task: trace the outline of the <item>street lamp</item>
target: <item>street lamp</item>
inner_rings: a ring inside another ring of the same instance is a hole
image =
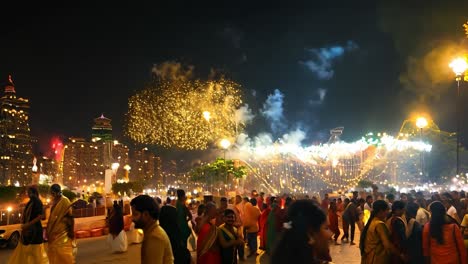
[[[127,182],[129,181],[129,172],[131,169],[131,168],[128,164],[123,167],[125,171],[125,176],[124,181]]]
[[[220,146],[224,149],[226,150],[230,147],[231,143],[228,139],[222,139],[220,142]]]
[[[204,119],[209,122],[209,121],[211,117],[211,113],[208,111],[204,111],[203,114]]]
[[[460,82],[464,73],[468,69],[468,65],[467,61],[463,58],[458,58],[454,59],[448,66],[452,69],[456,76],[457,86],[457,91],[456,112],[457,133],[456,154],[456,175],[459,175],[460,171],[459,170],[459,156],[460,134],[460,108],[459,104],[460,92]]]
[[[112,174],[112,178],[111,182],[114,183],[117,181],[117,172],[120,165],[120,164],[116,162],[111,164]]]
[[[11,210],[12,212],[12,208],[10,205],[7,209],[7,225],[9,225],[10,216]]]
[[[421,143],[423,140],[423,130],[426,126],[427,128],[428,123],[427,119],[424,117],[418,117],[416,120],[416,125],[420,130],[420,137]],[[424,154],[422,150],[420,153],[420,159],[421,173],[420,171],[421,176],[424,175]]]
[[[225,191],[227,194],[227,185],[228,177],[227,170],[226,153],[227,149],[230,147],[231,143],[228,139],[223,139],[220,141],[220,145],[224,150],[224,156],[225,174],[226,181],[225,184]]]

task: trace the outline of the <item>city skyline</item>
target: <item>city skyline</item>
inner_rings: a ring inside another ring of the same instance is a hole
[[[397,131],[402,122],[414,111],[428,112],[445,131],[455,131],[455,108],[453,104],[456,92],[456,83],[447,63],[437,56],[443,53],[447,62],[461,51],[454,48],[467,48],[462,25],[466,19],[463,15],[464,1],[450,1],[441,6],[434,1],[417,10],[409,4],[367,1],[364,7],[358,8],[353,5],[304,4],[301,8],[278,9],[259,6],[241,6],[234,8],[206,8],[195,5],[164,7],[149,4],[143,13],[140,6],[125,8],[96,6],[91,10],[84,5],[74,9],[41,7],[37,15],[29,16],[16,12],[8,12],[2,19],[7,41],[0,44],[0,83],[7,79],[7,75],[12,74],[20,95],[31,99],[31,132],[38,138],[44,153],[51,137],[88,137],[92,119],[102,114],[114,120],[114,135],[124,140],[123,125],[129,97],[150,82],[153,65],[173,61],[192,67],[199,78],[207,78],[211,69],[221,71],[242,86],[243,99],[254,110],[261,111],[268,97],[277,89],[284,95],[283,108],[286,129],[301,127],[308,132],[308,141],[322,142],[328,139],[328,131],[334,127],[345,126],[343,140],[353,140],[370,131]],[[269,125],[258,114],[254,123],[246,128],[253,134],[269,130]],[[429,58],[444,72],[433,76],[434,68],[426,69],[423,61]],[[468,115],[463,115],[462,142],[466,144]],[[427,21],[413,15],[435,13],[435,21]],[[411,43],[403,37],[407,32],[415,32]],[[468,83],[462,83],[461,96],[465,99]],[[406,23],[405,31],[401,30],[400,23]]]

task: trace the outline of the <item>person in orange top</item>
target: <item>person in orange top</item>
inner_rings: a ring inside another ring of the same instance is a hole
[[[259,209],[256,205],[257,205],[257,198],[251,198],[249,202],[245,204],[244,213],[245,211],[244,224],[244,228],[246,229],[248,246],[250,251],[248,257],[255,256],[257,252],[257,236],[259,229],[258,221],[260,217],[261,213]]]
[[[424,226],[423,235],[423,254],[428,261],[427,263],[438,264],[438,263],[449,264],[459,264],[457,263],[468,264],[467,255],[460,229],[459,229],[457,224],[450,223],[446,214],[446,210],[444,206],[441,202],[436,201],[430,205],[431,221]]]

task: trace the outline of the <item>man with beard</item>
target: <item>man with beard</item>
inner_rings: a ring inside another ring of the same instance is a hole
[[[161,264],[174,263],[174,259],[170,241],[165,231],[158,225],[159,212],[159,208],[154,199],[147,195],[140,195],[133,199],[130,204],[132,209],[132,219],[135,224],[135,228],[139,228],[143,229],[144,237],[141,249],[141,264],[147,264],[152,263]]]

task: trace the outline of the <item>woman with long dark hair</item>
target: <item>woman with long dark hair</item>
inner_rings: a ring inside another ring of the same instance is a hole
[[[419,264],[423,264],[424,260],[422,250],[422,226],[415,220],[418,210],[419,212],[419,205],[414,202],[409,202],[406,206],[407,233],[408,238],[407,239],[407,250],[408,255],[409,263]]]
[[[298,200],[289,207],[287,216],[288,222],[284,224],[285,229],[276,246],[272,253],[271,260],[271,264],[298,263],[323,263],[320,261],[331,261],[329,254],[329,240],[332,234],[328,227],[327,219],[325,214],[321,208],[311,200]]]
[[[447,214],[445,206],[441,202],[437,201],[430,204],[431,218],[429,223],[424,226],[423,235],[423,253],[429,263],[435,263],[456,264],[460,263],[465,264],[467,263],[467,255],[460,229],[457,224],[451,222]]]
[[[399,250],[399,254],[392,254],[391,258],[393,264],[404,263],[404,262],[400,255],[405,254],[406,256],[407,240],[407,226],[406,219],[402,218],[405,212],[405,203],[401,201],[395,201],[392,205],[392,209],[391,216],[386,222],[390,232],[390,238],[394,246]]]
[[[124,230],[124,219],[123,210],[116,200],[113,202],[113,208],[109,217],[109,234],[107,240],[107,242],[113,252],[123,252],[127,251],[128,244],[127,239],[126,233]]]
[[[391,242],[390,239],[389,231],[384,221],[388,215],[389,209],[388,203],[382,200],[378,200],[373,203],[373,210],[369,219],[361,234],[360,242],[361,260],[361,264],[371,264],[375,263],[382,264],[390,263],[391,257],[390,259],[391,254],[399,254],[399,252]]]
[[[39,197],[38,189],[34,186],[32,186],[27,189],[27,193],[30,199],[27,204],[24,210],[21,221],[22,225],[21,226],[22,231],[21,234],[21,238],[18,245],[9,260],[8,264],[37,263],[49,263],[49,261],[45,250],[43,246],[43,230],[41,222],[44,214],[43,209],[43,205]]]

